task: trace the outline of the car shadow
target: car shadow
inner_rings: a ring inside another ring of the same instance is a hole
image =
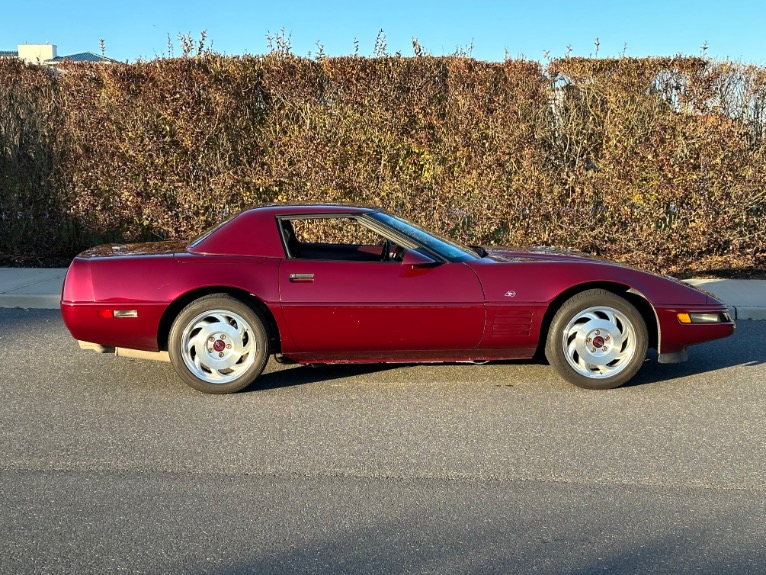
[[[657,353],[651,349],[644,364],[639,372],[625,387],[632,387],[714,372],[737,366],[746,367],[754,367],[766,363],[766,349],[763,322],[743,321],[737,323],[735,334],[728,338],[690,347],[688,361],[675,364],[660,364],[657,360]]]
[[[286,388],[321,382],[325,382],[355,377],[401,368],[411,364],[369,363],[371,364],[316,364],[304,365],[300,364],[288,365],[261,375],[256,381],[240,393],[245,393]]]
[[[644,364],[636,376],[623,387],[630,388],[713,372],[737,366],[752,367],[766,363],[766,348],[762,322],[739,322],[735,333],[732,337],[691,347],[689,351],[689,361],[676,364],[659,364],[655,350],[650,351]],[[260,376],[254,383],[242,392],[250,392],[279,389],[373,374],[415,365],[406,363],[398,364],[375,363],[369,364],[288,365],[281,366]],[[504,365],[538,365],[547,363],[544,358],[538,357],[528,360],[509,360],[490,363]]]

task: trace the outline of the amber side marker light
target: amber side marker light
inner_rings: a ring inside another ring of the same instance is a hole
[[[680,323],[685,324],[693,324],[716,323],[728,322],[731,321],[730,317],[728,313],[719,313],[678,313],[677,317]]]

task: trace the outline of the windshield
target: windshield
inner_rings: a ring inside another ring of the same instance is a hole
[[[410,238],[416,243],[437,254],[448,261],[457,262],[479,259],[477,253],[470,249],[422,228],[406,220],[381,212],[369,213],[369,217],[385,225]]]

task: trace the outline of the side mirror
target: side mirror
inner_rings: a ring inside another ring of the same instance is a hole
[[[434,266],[437,262],[430,257],[415,250],[407,250],[402,257],[402,264],[414,268],[421,268]]]

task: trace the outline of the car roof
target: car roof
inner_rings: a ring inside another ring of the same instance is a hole
[[[277,223],[277,218],[295,216],[341,214],[363,214],[377,212],[376,208],[338,204],[272,204],[252,208],[235,215],[208,234],[197,240],[187,247],[187,252],[195,254],[208,255],[251,256],[262,257],[285,257],[281,236]]]

